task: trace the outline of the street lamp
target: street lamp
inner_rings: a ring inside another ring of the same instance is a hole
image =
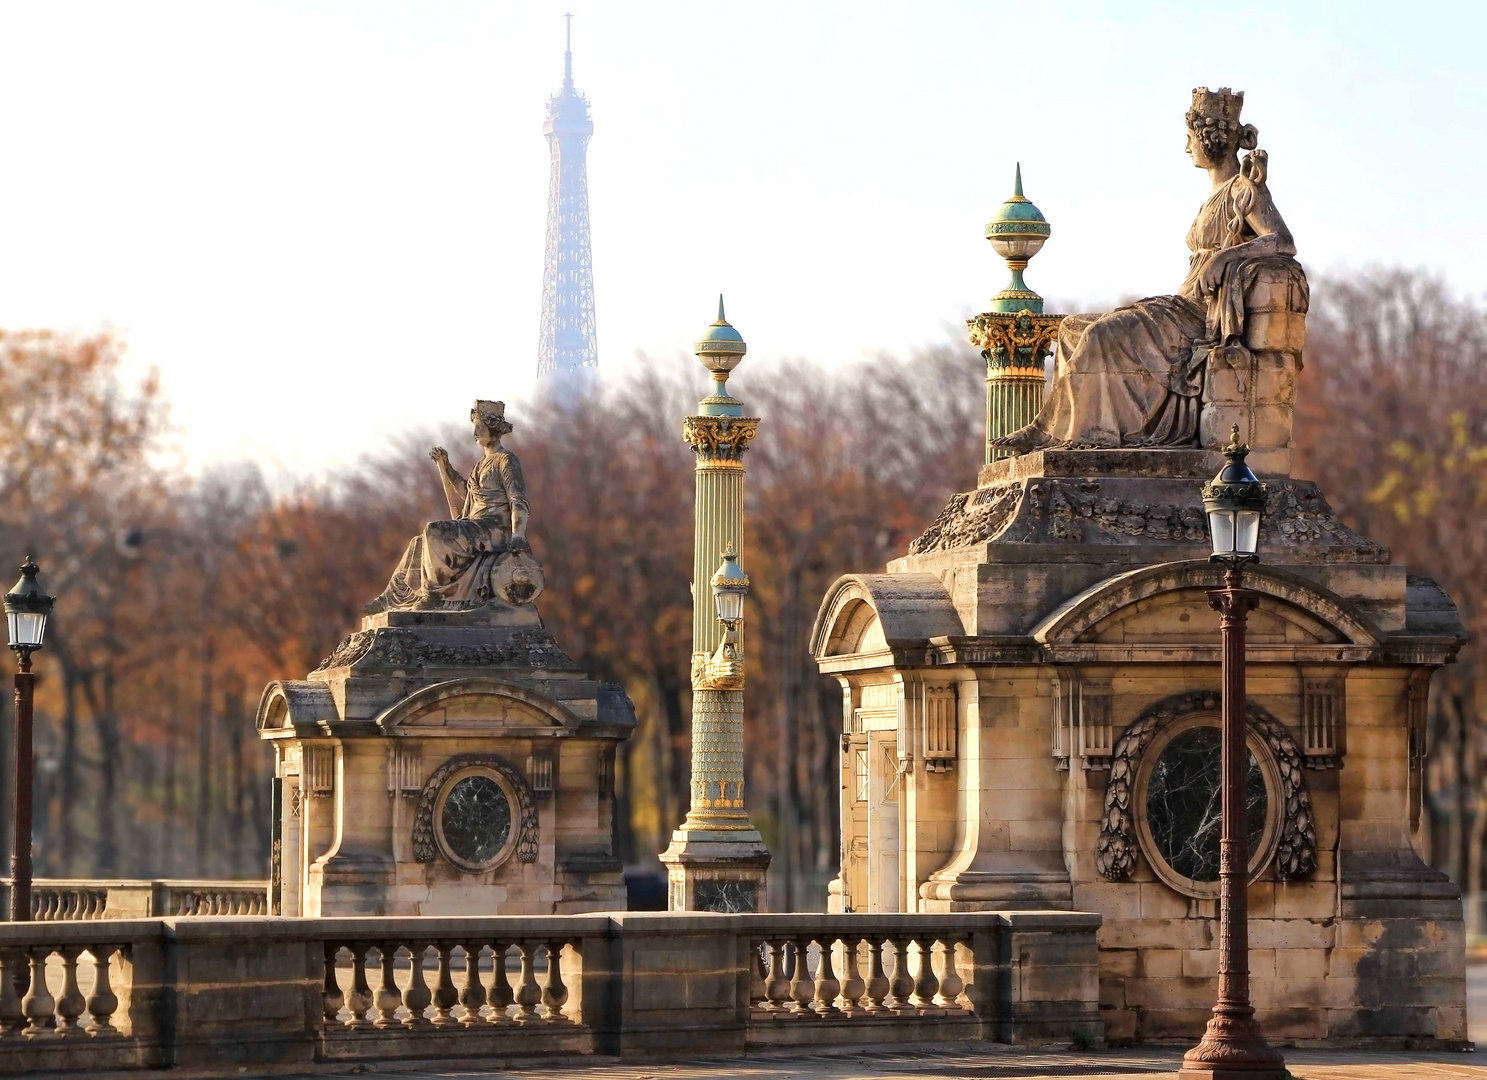
[[[18,655],[18,670],[14,677],[15,713],[15,767],[13,819],[14,827],[10,905],[10,921],[29,921],[31,916],[30,898],[32,875],[31,842],[33,803],[33,760],[32,737],[34,677],[31,670],[31,654],[42,647],[48,618],[56,599],[43,593],[37,579],[39,568],[28,555],[21,569],[21,578],[4,598],[10,646]]]
[[[1213,550],[1210,560],[1224,564],[1224,588],[1208,591],[1209,604],[1221,614],[1222,835],[1220,853],[1220,943],[1218,997],[1201,1043],[1187,1052],[1179,1075],[1187,1080],[1285,1080],[1288,1075],[1281,1054],[1265,1042],[1250,999],[1248,963],[1247,892],[1249,864],[1246,792],[1248,757],[1245,712],[1245,625],[1247,613],[1258,605],[1258,594],[1240,588],[1243,565],[1258,561],[1259,528],[1268,490],[1244,461],[1249,448],[1239,440],[1238,425],[1233,426],[1231,443],[1224,449],[1226,464],[1202,490],[1203,505],[1209,521]]]
[[[744,600],[749,588],[749,580],[738,563],[734,546],[731,541],[725,546],[720,567],[712,576],[711,583],[717,620],[723,627],[723,634],[717,650],[707,661],[705,672],[709,686],[720,689],[743,689],[744,683],[742,644],[738,626],[742,622]]]

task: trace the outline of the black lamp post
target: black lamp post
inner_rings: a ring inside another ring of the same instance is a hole
[[[14,833],[11,876],[10,919],[17,922],[30,920],[32,872],[31,843],[33,808],[33,760],[32,737],[34,676],[31,670],[31,654],[42,647],[47,621],[56,599],[43,593],[37,579],[38,568],[29,555],[21,568],[21,578],[4,599],[10,646],[18,655],[18,670],[14,677],[15,722]]]
[[[1257,605],[1258,595],[1240,587],[1243,565],[1258,561],[1259,527],[1268,492],[1245,462],[1248,446],[1240,442],[1238,425],[1234,426],[1223,469],[1201,489],[1213,546],[1212,561],[1225,564],[1224,587],[1207,592],[1209,604],[1221,614],[1222,684],[1222,835],[1220,853],[1220,936],[1218,997],[1201,1043],[1186,1053],[1180,1075],[1187,1080],[1287,1080],[1282,1054],[1265,1042],[1250,999],[1248,961],[1247,892],[1249,865],[1246,790],[1248,757],[1245,712],[1245,628],[1247,613]]]

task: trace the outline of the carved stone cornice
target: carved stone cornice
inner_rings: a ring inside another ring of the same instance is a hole
[[[760,419],[755,417],[701,416],[688,416],[683,419],[682,435],[695,454],[700,464],[741,467],[741,456],[757,433]]]

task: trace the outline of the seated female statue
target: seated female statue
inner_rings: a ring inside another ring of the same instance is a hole
[[[1105,314],[1069,316],[1059,329],[1053,384],[1037,419],[991,445],[1021,453],[1048,447],[1188,446],[1196,443],[1206,362],[1214,348],[1242,349],[1246,294],[1260,270],[1279,269],[1306,284],[1291,235],[1273,202],[1266,182],[1267,154],[1257,149],[1257,128],[1238,122],[1244,94],[1198,87],[1187,115],[1187,153],[1212,179],[1212,192],[1187,233],[1191,267],[1178,294],[1148,298]],[[1238,150],[1252,151],[1239,163]]]
[[[501,446],[501,437],[513,429],[504,416],[504,402],[477,400],[471,412],[475,440],[484,451],[468,478],[462,478],[450,464],[446,449],[435,446],[429,455],[438,466],[453,519],[429,522],[419,536],[413,537],[382,595],[362,609],[369,614],[391,609],[457,609],[483,605],[491,600],[490,572],[494,561],[503,554],[529,551],[526,535],[530,507],[518,458]]]

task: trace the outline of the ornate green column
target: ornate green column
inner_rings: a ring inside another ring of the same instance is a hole
[[[1012,197],[1005,201],[984,233],[1011,270],[1009,285],[991,299],[991,310],[967,321],[971,343],[981,347],[986,366],[986,464],[1012,455],[1010,451],[992,448],[991,442],[1033,422],[1042,408],[1045,382],[1044,365],[1064,316],[1043,314],[1043,298],[1027,287],[1021,274],[1051,233],[1051,227],[1036,206],[1024,197],[1019,163]]]
[[[660,859],[668,869],[670,910],[765,911],[765,883],[770,854],[750,819],[744,803],[743,741],[744,689],[741,618],[726,628],[719,622],[713,582],[726,556],[725,583],[748,585],[743,575],[743,453],[757,432],[759,419],[745,416],[743,405],[727,391],[726,380],[747,351],[745,341],[725,319],[721,295],[718,316],[693,349],[713,377],[712,393],[698,404],[698,414],[684,418],[682,432],[695,457],[696,497],[694,519],[691,788],[689,813]]]

